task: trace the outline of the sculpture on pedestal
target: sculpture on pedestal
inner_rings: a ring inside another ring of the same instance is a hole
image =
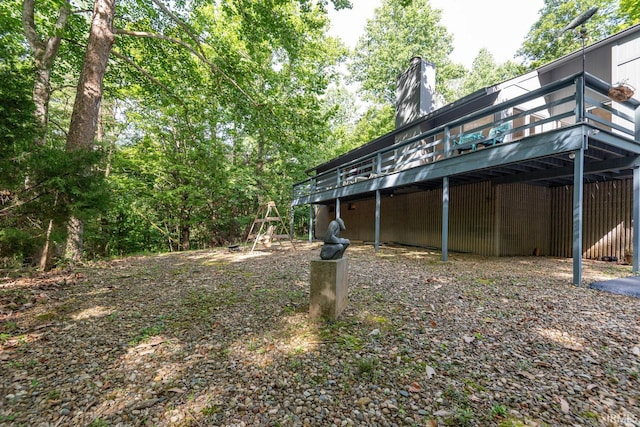
[[[339,232],[346,229],[343,221],[341,218],[337,218],[330,222],[327,231],[324,241],[324,244],[321,249],[320,256],[321,260],[334,260],[341,259],[350,242],[348,239],[340,238],[339,236]]]

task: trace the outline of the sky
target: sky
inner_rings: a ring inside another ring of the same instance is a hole
[[[442,10],[441,23],[453,35],[454,47],[451,57],[454,62],[462,64],[470,70],[473,60],[481,48],[486,48],[492,53],[497,63],[502,63],[513,58],[532,25],[537,21],[539,11],[544,5],[544,0],[428,0],[432,7]],[[353,48],[364,29],[367,20],[373,18],[375,8],[380,6],[381,0],[352,0],[353,8],[349,10],[342,10],[337,12],[330,8],[331,26],[330,34],[341,38],[349,47]]]

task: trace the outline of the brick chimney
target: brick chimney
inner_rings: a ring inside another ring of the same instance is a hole
[[[399,76],[396,91],[396,116],[395,125],[397,129],[427,114],[435,109],[434,104],[436,72],[434,64],[428,62],[417,56],[410,59],[410,64],[407,70]]]

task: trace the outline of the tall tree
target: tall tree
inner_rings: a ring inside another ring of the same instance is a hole
[[[374,18],[367,23],[364,35],[359,39],[349,67],[354,80],[361,84],[361,93],[365,99],[378,104],[393,104],[395,100],[395,89],[397,76],[407,68],[412,57],[418,56],[435,64],[437,69],[436,82],[437,91],[448,100],[454,95],[445,82],[449,79],[462,76],[463,68],[452,63],[448,56],[452,49],[452,37],[440,23],[441,11],[433,8],[425,0],[383,0],[381,6],[375,10]]]
[[[460,97],[473,92],[479,89],[490,86],[521,74],[523,67],[510,61],[500,65],[496,64],[493,55],[486,49],[482,47],[472,64],[472,68],[468,74],[464,77],[460,95]]]
[[[114,39],[113,22],[115,14],[115,0],[95,0],[90,32],[77,88],[75,101],[66,142],[66,150],[71,153],[79,150],[90,151],[93,147],[98,122],[100,105],[103,93],[103,80]],[[82,259],[83,245],[83,226],[81,218],[76,214],[70,217],[67,228],[68,232],[67,240],[66,257],[73,261],[78,261]]]
[[[516,54],[523,59],[526,66],[532,69],[579,49],[582,45],[582,41],[577,30],[561,32],[576,16],[594,6],[599,8],[597,13],[585,24],[586,34],[588,38],[585,42],[589,44],[604,38],[630,24],[626,17],[619,15],[618,0],[545,0],[544,6],[539,13],[540,17],[532,26],[522,46]]]
[[[640,23],[640,3],[636,0],[620,0],[620,9],[621,15],[626,16],[628,22],[633,25]]]

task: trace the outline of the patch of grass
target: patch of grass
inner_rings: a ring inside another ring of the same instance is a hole
[[[504,418],[507,414],[507,408],[502,405],[497,404],[492,406],[490,413],[491,418],[495,419],[499,419]]]
[[[587,411],[582,414],[582,416],[585,418],[593,420],[598,420],[599,418],[598,414],[588,411]]]
[[[214,404],[210,404],[202,409],[201,411],[202,415],[207,416],[211,416],[222,412],[222,407],[219,405]]]
[[[483,386],[476,383],[473,379],[468,378],[464,378],[463,381],[467,387],[467,388],[471,390],[482,391],[486,391],[486,387]]]
[[[357,370],[358,374],[362,376],[366,376],[372,378],[376,376],[379,363],[379,360],[375,357],[368,357],[364,358],[358,359],[357,364]]]
[[[49,322],[55,319],[56,319],[57,316],[55,312],[45,312],[47,313],[43,313],[36,316],[37,320],[44,322]]]
[[[0,333],[0,344],[4,344],[7,341],[12,337],[10,334],[6,333]]]
[[[382,325],[390,323],[390,321],[387,317],[383,316],[371,315],[366,316],[366,321],[370,323],[375,324]]]
[[[381,292],[377,292],[373,295],[373,299],[377,302],[381,302],[380,303],[385,301],[385,297],[384,294],[380,293]]]
[[[251,339],[248,343],[247,345],[247,349],[250,351],[255,351],[259,349],[260,347],[259,343],[254,340],[255,339]]]
[[[290,290],[286,292],[286,294],[290,301],[295,302],[303,298],[305,294],[303,291],[299,290]]]
[[[467,397],[464,393],[457,390],[454,386],[450,385],[445,389],[443,393],[443,397],[447,399],[450,403],[456,406],[468,406],[468,402]]]
[[[340,335],[336,341],[339,345],[344,347],[349,350],[358,350],[362,349],[362,341],[357,337],[353,335],[349,334]]]
[[[159,323],[159,324],[146,327],[142,328],[139,332],[137,336],[128,342],[130,346],[134,346],[144,341],[153,336],[159,335],[164,331],[165,327],[164,323]]]
[[[2,330],[8,332],[12,332],[18,329],[18,326],[16,322],[12,321],[6,321],[1,325],[0,330]]]
[[[47,399],[50,400],[57,400],[59,399],[61,394],[59,390],[50,390],[47,394]]]
[[[100,418],[95,418],[89,425],[88,423],[88,427],[107,427],[110,425],[107,421]]]
[[[302,367],[302,361],[298,359],[290,359],[287,363],[288,367],[292,370],[297,371],[301,369]]]
[[[474,418],[474,413],[472,409],[467,407],[458,407],[454,412],[449,418],[445,419],[445,425],[450,426],[454,426],[465,427],[471,425]]]

